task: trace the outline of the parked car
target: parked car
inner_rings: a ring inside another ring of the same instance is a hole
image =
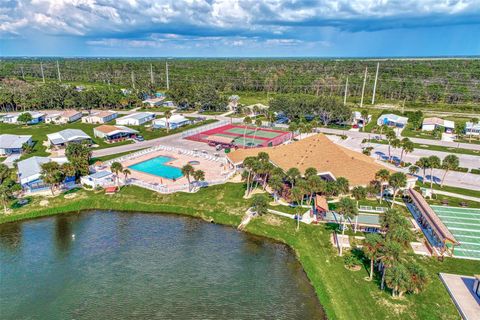
[[[135,140],[141,142],[145,140],[143,136],[139,135],[138,135],[134,137]]]

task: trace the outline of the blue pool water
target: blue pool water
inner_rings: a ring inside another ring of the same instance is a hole
[[[181,169],[173,166],[165,165],[165,163],[169,162],[174,159],[169,157],[163,156],[158,157],[154,158],[129,166],[131,169],[160,177],[170,179],[177,179],[183,176]]]

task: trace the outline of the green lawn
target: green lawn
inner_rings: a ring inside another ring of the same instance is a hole
[[[411,124],[407,124],[407,125],[401,134],[403,137],[428,139],[435,140],[439,140],[442,138],[440,137],[436,138],[431,132],[419,130],[415,130]]]
[[[442,187],[438,184],[434,183],[433,185],[433,189],[436,190],[440,190],[448,192],[455,193],[468,196],[480,198],[480,191],[455,187],[445,185]],[[430,183],[423,183],[419,181],[417,181],[416,185],[420,187],[430,188]]]
[[[300,231],[295,232],[295,224],[293,220],[268,214],[253,220],[245,230],[250,233],[275,239],[292,247],[316,291],[329,319],[459,319],[459,315],[447,292],[438,277],[438,272],[445,272],[469,275],[476,273],[480,270],[480,261],[474,261],[455,259],[445,259],[444,263],[431,258],[415,257],[421,264],[428,268],[431,281],[424,292],[417,295],[408,295],[401,299],[392,299],[390,293],[379,291],[379,278],[372,282],[363,280],[367,275],[367,262],[361,271],[353,272],[344,268],[343,258],[337,256],[329,241],[331,230],[329,225],[310,226],[301,224]],[[50,198],[48,207],[42,207],[38,204],[43,198],[33,196],[31,203],[22,208],[16,209],[13,215],[0,217],[0,222],[4,222],[46,215],[90,209],[118,210],[174,213],[202,218],[208,221],[213,220],[217,223],[234,226],[238,225],[248,205],[243,196],[245,187],[241,184],[226,184],[203,189],[194,194],[178,193],[171,195],[162,195],[135,187],[126,187],[118,194],[110,196],[83,190],[76,192],[76,198],[66,199],[62,196]]]
[[[448,206],[455,207],[461,207],[460,203],[466,203],[468,208],[480,208],[480,202],[476,202],[447,196],[441,195],[435,195],[435,199],[428,199],[427,202],[432,205],[443,205],[443,201],[448,201]]]
[[[273,98],[275,94],[263,92],[252,92],[246,91],[244,92],[234,92],[226,93],[226,95],[231,95],[235,94],[239,96],[240,98],[239,103],[246,106],[255,104],[260,103],[265,105],[269,105],[269,100]]]
[[[175,110],[175,108],[160,106],[158,107],[143,107],[139,109],[139,111],[154,112],[164,112],[169,110],[171,111]]]
[[[128,126],[131,128],[139,131],[139,135],[140,134],[147,140],[158,138],[178,133],[194,128],[218,121],[214,119],[208,119],[194,124],[188,125],[183,126],[177,129],[172,129],[167,133],[167,129],[154,129],[150,127],[140,126]]]

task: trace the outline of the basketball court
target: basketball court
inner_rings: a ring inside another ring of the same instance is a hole
[[[460,244],[460,245],[454,248],[454,257],[480,260],[480,209],[440,206],[431,205],[431,207]]]
[[[242,126],[230,124],[208,130],[186,137],[186,139],[215,144],[230,145],[233,147],[246,148],[275,146],[291,139],[291,132],[271,129]]]

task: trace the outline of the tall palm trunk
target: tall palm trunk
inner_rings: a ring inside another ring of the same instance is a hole
[[[430,189],[433,190],[433,166],[430,170]]]
[[[373,278],[373,273],[374,263],[374,259],[373,257],[369,260],[371,260],[370,265],[370,271],[369,280],[371,281]]]
[[[381,290],[384,290],[385,278],[386,271],[386,267],[384,264],[382,271],[381,287]]]
[[[445,171],[442,177],[441,186],[442,189],[443,187],[445,178],[449,170],[447,169],[445,169]]]
[[[342,230],[342,238],[340,242],[339,241],[340,251],[339,256],[343,256],[343,237],[345,232],[346,222],[346,221],[342,215],[342,217],[343,222],[342,225],[343,225]]]
[[[384,187],[382,182],[380,182],[381,187],[380,198],[380,204],[381,204],[383,199]]]

